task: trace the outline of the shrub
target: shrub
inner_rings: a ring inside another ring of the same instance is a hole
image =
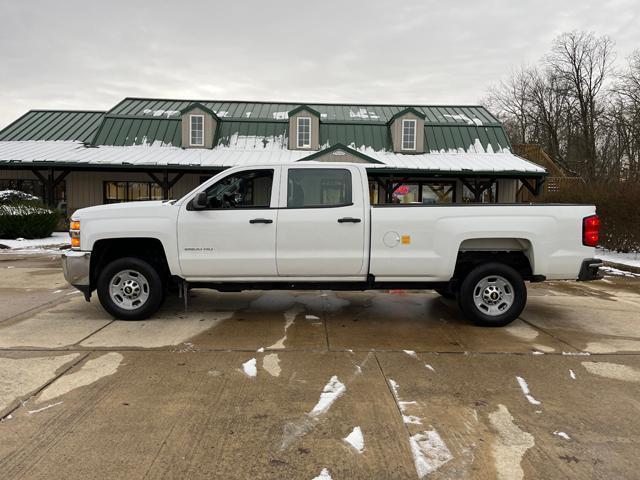
[[[640,184],[629,182],[623,182],[607,183],[601,182],[588,184],[578,183],[570,186],[568,185],[558,192],[543,194],[537,202],[595,204],[602,226],[600,244],[606,249],[623,252],[640,252]]]
[[[0,204],[0,238],[10,239],[21,238],[31,239],[36,238],[42,238],[50,236],[56,227],[60,217],[59,212],[47,208],[41,204],[30,202],[15,202],[10,204]]]

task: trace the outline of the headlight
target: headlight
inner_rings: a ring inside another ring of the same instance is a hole
[[[80,249],[80,221],[76,221],[72,220],[70,223],[70,229],[71,245],[72,249]]]

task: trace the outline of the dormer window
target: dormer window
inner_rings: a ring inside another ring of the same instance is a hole
[[[402,150],[416,150],[416,125],[417,121],[414,119],[402,119]]]
[[[190,146],[204,146],[204,115],[190,115]]]
[[[297,117],[297,148],[311,148],[311,117]]]

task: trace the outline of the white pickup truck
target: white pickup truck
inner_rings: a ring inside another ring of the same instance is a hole
[[[211,288],[223,291],[297,289],[361,290],[398,288],[433,289],[445,297],[456,299],[464,315],[479,326],[502,326],[517,318],[526,304],[526,281],[535,282],[551,279],[591,280],[599,278],[600,261],[593,258],[599,235],[599,221],[594,206],[497,204],[370,205],[368,173],[360,164],[300,162],[296,164],[236,167],[218,174],[179,200],[141,202],[98,206],[77,210],[71,220],[72,250],[62,255],[66,280],[84,293],[87,301],[96,288],[102,306],[115,318],[131,320],[147,318],[158,310],[171,286],[177,285],[181,294],[192,288]]]

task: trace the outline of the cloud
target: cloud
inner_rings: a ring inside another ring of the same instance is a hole
[[[405,0],[401,2],[374,0],[329,1],[301,3],[294,0],[225,2],[193,1],[185,2],[129,1],[89,2],[76,0],[56,2],[41,0],[29,2],[1,2],[0,15],[5,21],[0,32],[0,92],[0,127],[31,108],[107,109],[126,96],[147,96],[212,99],[423,103],[477,103],[488,87],[521,63],[533,63],[549,50],[551,40],[564,30],[583,29],[613,36],[621,60],[640,44],[637,23],[640,7],[635,0],[584,0],[521,2],[498,0],[445,2],[433,0]]]

